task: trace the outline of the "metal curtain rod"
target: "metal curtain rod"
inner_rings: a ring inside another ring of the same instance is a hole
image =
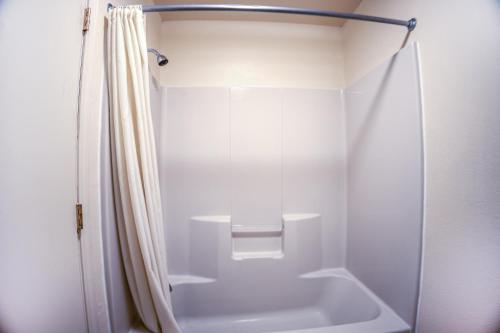
[[[372,22],[404,26],[410,31],[414,30],[417,22],[415,17],[409,20],[403,20],[388,18],[352,13],[339,12],[335,11],[306,8],[283,7],[275,6],[243,5],[233,4],[173,4],[169,5],[142,5],[143,12],[165,12],[188,11],[222,11],[245,12],[263,12],[272,13],[291,14],[332,17]],[[107,8],[112,8],[111,3]]]

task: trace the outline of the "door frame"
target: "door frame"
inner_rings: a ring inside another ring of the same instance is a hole
[[[79,132],[77,144],[78,167],[77,184],[78,195],[83,213],[83,228],[80,235],[81,258],[85,300],[88,324],[88,332],[93,333],[112,333],[111,322],[105,275],[104,251],[101,210],[101,127],[105,65],[104,60],[104,39],[107,2],[100,0],[88,0],[88,7],[91,11],[89,28],[83,35],[84,40],[82,48],[82,66],[80,88],[79,117]]]

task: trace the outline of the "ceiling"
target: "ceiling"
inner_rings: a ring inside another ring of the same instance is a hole
[[[287,14],[235,12],[175,12],[173,13],[160,13],[163,21],[170,20],[235,20],[258,21],[283,22],[294,23],[313,24],[337,26],[343,26],[345,19],[330,18],[313,16]],[[154,4],[231,4],[254,5],[261,5],[311,8],[344,12],[353,12],[358,6],[361,0],[312,0],[308,1],[304,0],[233,0],[235,1],[222,0],[154,0]]]

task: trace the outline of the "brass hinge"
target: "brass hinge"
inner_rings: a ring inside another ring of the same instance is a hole
[[[77,233],[79,237],[81,233],[81,231],[83,228],[83,214],[82,205],[81,203],[77,203],[76,206],[76,223]]]
[[[90,23],[91,9],[90,7],[86,7],[84,11],[83,25],[82,30],[83,32],[87,32],[89,29]]]

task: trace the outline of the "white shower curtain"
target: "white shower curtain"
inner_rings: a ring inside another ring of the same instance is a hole
[[[108,15],[108,81],[112,136],[114,193],[120,242],[127,279],[135,306],[145,326],[153,332],[172,333],[180,332],[172,312],[167,271],[166,253],[158,172],[150,104],[147,49],[143,14],[140,6],[114,8]]]

